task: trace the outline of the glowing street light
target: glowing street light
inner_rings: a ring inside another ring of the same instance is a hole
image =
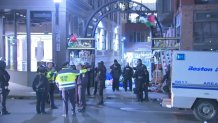
[[[61,0],[53,0],[54,3],[61,3],[63,1]]]

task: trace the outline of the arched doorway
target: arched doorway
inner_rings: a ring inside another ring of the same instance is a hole
[[[84,33],[84,37],[90,38],[94,38],[95,36],[95,31],[100,21],[106,16],[111,13],[116,12],[132,13],[136,13],[140,16],[147,17],[149,13],[150,14],[156,13],[154,12],[156,11],[151,11],[148,7],[141,3],[129,0],[114,0],[110,2],[109,2],[104,5],[100,7],[95,11],[93,13],[89,18],[87,22],[86,27]],[[157,23],[157,27],[156,28],[159,28],[161,36],[162,38],[162,29],[160,24],[156,16],[154,16]],[[151,32],[154,37],[154,35],[155,27],[151,27]]]

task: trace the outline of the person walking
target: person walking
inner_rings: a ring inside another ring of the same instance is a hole
[[[136,82],[136,88],[137,100],[141,102],[143,101],[143,93],[145,85],[145,84],[148,85],[149,83],[149,81],[146,81],[150,78],[146,78],[149,76],[147,71],[147,67],[143,64],[142,65],[142,60],[140,59],[137,60],[137,65],[135,69],[135,72],[133,77],[135,78]],[[145,96],[147,100],[148,98],[147,93],[145,93]]]
[[[127,91],[127,87],[129,84],[129,90],[132,91],[132,83],[133,71],[132,67],[129,66],[129,63],[126,63],[128,64],[124,67],[123,72],[124,83],[124,87],[125,91]]]
[[[45,109],[45,103],[46,97],[48,93],[48,87],[49,89],[48,85],[49,87],[48,78],[47,80],[45,73],[46,75],[46,68],[42,66],[38,67],[38,75],[35,76],[32,86],[33,89],[36,93],[36,108],[37,114],[46,114]]]
[[[111,67],[110,65],[111,73],[113,79],[112,88],[114,92],[116,88],[117,91],[119,91],[119,79],[121,75],[121,67],[117,60],[115,58],[114,63]]]
[[[55,80],[54,82],[57,72],[54,67],[54,63],[51,62],[47,64],[47,71],[46,76],[49,82],[49,96],[50,108],[53,109],[57,109],[57,107],[54,102],[54,92],[56,87]]]
[[[72,115],[75,116],[76,116],[76,111],[75,113],[76,107],[76,77],[80,75],[80,71],[78,70],[74,70],[69,66],[69,62],[67,62],[63,64],[63,68],[59,71],[55,80],[61,93],[63,101],[64,108],[64,112],[63,116],[66,117],[68,116],[68,101],[69,99],[72,106],[72,111],[73,111]]]
[[[9,84],[10,76],[6,70],[6,65],[5,61],[1,60],[0,61],[0,98],[1,98],[0,100],[2,101],[1,104],[1,115],[4,115],[11,114],[7,111],[6,104],[7,97],[10,91],[8,88]]]

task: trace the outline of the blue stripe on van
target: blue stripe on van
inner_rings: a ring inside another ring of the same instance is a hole
[[[218,90],[218,87],[214,87],[202,86],[190,86],[184,85],[186,86],[180,85],[173,85],[172,88],[180,88],[191,89],[195,89],[208,90]]]

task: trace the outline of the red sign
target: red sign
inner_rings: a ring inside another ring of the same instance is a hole
[[[153,15],[149,15],[148,17],[148,21],[154,23],[155,21],[155,16]]]
[[[74,34],[70,39],[71,42],[76,42],[77,40],[77,38]]]

